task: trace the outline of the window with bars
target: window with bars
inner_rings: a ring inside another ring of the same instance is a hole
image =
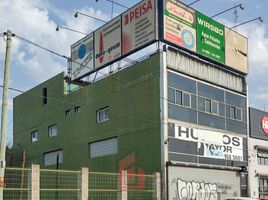
[[[268,150],[258,149],[257,156],[257,161],[259,165],[268,165]]]
[[[260,200],[261,198],[266,199],[268,198],[268,177],[260,177],[259,180],[259,196]]]

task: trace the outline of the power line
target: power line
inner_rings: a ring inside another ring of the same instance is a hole
[[[17,36],[17,38],[29,43],[44,50],[49,52],[53,54],[66,59],[70,59],[70,58],[64,55],[62,55],[52,50],[42,46],[36,43],[24,38],[25,37],[18,36],[20,35],[15,35],[16,38]]]
[[[8,89],[12,91],[19,92],[20,93],[24,93],[24,91],[22,91],[22,90],[10,87]],[[0,85],[1,88],[3,88],[3,85]]]

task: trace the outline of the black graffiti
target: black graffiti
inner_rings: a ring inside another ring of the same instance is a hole
[[[217,188],[217,184],[213,183],[209,183],[193,181],[185,181],[178,178],[179,179],[174,179],[173,182],[174,183],[176,184],[176,195],[175,199],[180,200],[217,200],[218,198]]]

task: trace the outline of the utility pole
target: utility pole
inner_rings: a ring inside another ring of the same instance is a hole
[[[5,159],[6,147],[6,135],[7,121],[8,101],[8,91],[9,83],[10,65],[11,59],[10,54],[12,38],[12,36],[14,36],[10,30],[6,30],[8,31],[4,33],[7,37],[6,42],[6,50],[5,61],[4,76],[3,91],[2,106],[1,125],[1,139],[0,158],[0,200],[3,200],[4,176],[5,172],[5,167],[6,163]]]

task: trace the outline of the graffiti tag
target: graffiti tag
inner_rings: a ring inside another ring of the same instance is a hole
[[[176,185],[176,195],[175,199],[180,200],[216,200],[218,199],[217,186],[215,183],[209,183],[193,181],[185,181],[178,178],[179,179],[173,179],[172,183],[175,183]]]

